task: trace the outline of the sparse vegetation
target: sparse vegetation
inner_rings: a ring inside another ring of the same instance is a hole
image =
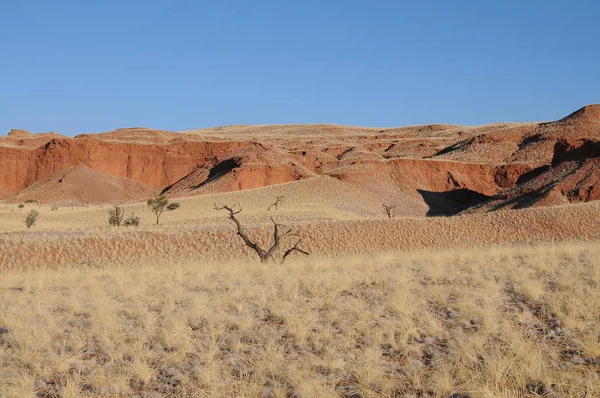
[[[166,211],[172,211],[178,209],[180,206],[180,204],[176,202],[169,202],[168,198],[164,195],[160,195],[159,197],[152,199],[148,200],[147,203],[148,206],[155,215],[156,217],[156,224],[159,225],[159,220],[162,214]]]
[[[108,210],[109,218],[108,223],[109,221],[109,225],[118,227],[121,226],[122,221],[124,217],[124,209],[118,205],[114,205],[113,208]]]
[[[292,234],[292,228],[285,227],[284,225],[276,223],[273,218],[270,218],[273,224],[273,244],[267,249],[262,248],[257,242],[250,239],[248,235],[237,218],[236,215],[240,213],[243,209],[236,210],[231,206],[226,205],[219,207],[215,204],[214,206],[215,210],[226,210],[229,214],[228,218],[235,223],[237,231],[237,235],[244,241],[245,245],[254,250],[259,257],[261,262],[264,263],[274,259],[274,257],[281,243],[281,238]],[[285,252],[282,258],[281,262],[285,261],[286,257],[287,257],[294,252],[297,252],[308,256],[310,253],[298,247],[300,240]],[[281,230],[283,227],[285,230]]]
[[[246,263],[195,263],[174,267],[161,264],[119,268],[16,271],[4,271],[0,280],[0,356],[1,366],[0,397],[58,396],[62,397],[135,396],[148,397],[419,397],[540,397],[534,392],[546,391],[557,397],[599,397],[600,393],[598,322],[600,311],[600,244],[588,243],[403,254],[394,256],[291,262],[276,267],[258,264],[249,273]]]
[[[128,226],[139,226],[140,221],[140,217],[138,216],[133,215],[123,221],[123,225]]]
[[[172,211],[178,209],[180,206],[180,204],[176,202],[172,202],[167,205],[167,211]]]
[[[28,229],[35,225],[39,216],[39,212],[35,210],[31,210],[27,215],[25,221],[25,225],[26,225]]]
[[[57,211],[59,208],[59,206],[57,205],[52,205],[51,207],[51,211]]]

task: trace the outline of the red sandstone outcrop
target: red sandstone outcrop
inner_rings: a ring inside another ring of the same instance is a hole
[[[33,183],[57,171],[76,165],[84,165],[94,170],[118,177],[122,176],[158,188],[163,188],[177,181],[191,172],[197,167],[231,152],[248,143],[232,142],[217,142],[213,143],[191,142],[169,145],[127,144],[84,139],[53,139],[45,145],[34,150],[28,151],[12,148],[0,147],[0,186],[12,192],[18,192]]]
[[[233,126],[180,133],[142,128],[121,129],[99,134],[84,134],[71,139],[54,133],[34,134],[16,129],[0,139],[0,199],[17,193],[37,182],[36,195],[46,189],[53,190],[56,174],[63,170],[77,170],[72,175],[88,175],[90,179],[98,178],[107,183],[92,189],[110,189],[108,179],[94,173],[125,179],[140,185],[140,198],[147,192],[165,192],[170,195],[190,195],[248,189],[289,182],[318,175],[328,175],[394,200],[408,201],[419,206],[439,206],[444,214],[471,206],[474,212],[513,207],[558,204],[573,201],[599,199],[600,105],[589,105],[558,121],[546,123],[502,123],[473,127],[446,125],[413,126],[387,129],[323,125]],[[85,178],[73,178],[74,185],[85,183]]]

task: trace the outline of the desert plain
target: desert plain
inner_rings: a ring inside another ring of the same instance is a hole
[[[417,397],[600,397],[600,105],[588,105],[554,122],[498,123],[483,126],[433,125],[371,128],[334,125],[227,126],[178,132],[136,127],[74,137],[14,130],[0,140],[0,397]],[[181,206],[160,216],[158,224],[146,201],[162,195]],[[122,209],[124,218],[139,217],[139,226],[109,225],[109,210]],[[269,261],[262,262],[241,234],[264,250],[280,239]],[[32,210],[39,214],[29,229],[24,221]]]

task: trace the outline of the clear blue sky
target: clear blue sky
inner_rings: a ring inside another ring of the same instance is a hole
[[[498,121],[554,120],[588,103],[600,103],[600,2],[596,0],[562,1],[521,0],[493,1],[355,1],[351,0],[245,1],[126,1],[0,1],[0,135],[14,127],[37,132],[53,130],[65,134],[105,131],[120,127],[141,126],[177,130],[232,124],[314,123],[320,122],[375,126],[391,126],[441,122],[473,125]]]

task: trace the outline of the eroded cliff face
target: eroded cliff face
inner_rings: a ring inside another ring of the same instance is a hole
[[[6,192],[15,193],[24,188],[31,183],[32,178],[28,178],[28,172],[35,156],[34,151],[7,147],[0,147],[0,190],[5,190]]]
[[[197,167],[234,151],[247,143],[233,142],[189,142],[166,145],[142,145],[82,139],[54,139],[46,144],[33,150],[5,147],[0,147],[0,187],[13,192],[18,192],[34,182],[55,172],[71,166],[83,165],[95,170],[118,177],[126,177],[157,188],[162,188],[174,183],[190,173]]]
[[[100,179],[109,187],[111,178],[126,178],[132,181],[112,181],[118,186],[139,187],[137,198],[148,192],[163,192],[171,196],[183,196],[251,189],[319,176],[331,177],[360,188],[388,203],[407,202],[407,208],[429,208],[428,215],[453,214],[462,210],[489,211],[504,208],[562,204],[577,201],[600,199],[600,105],[590,105],[558,121],[543,123],[503,123],[472,127],[448,125],[413,126],[388,129],[344,126],[314,125],[230,126],[180,133],[142,128],[120,129],[102,134],[84,134],[70,139],[54,133],[35,134],[15,129],[6,137],[0,137],[0,199],[14,196],[34,183],[44,180],[46,184],[35,191],[38,198],[51,197],[40,192],[47,187],[61,187],[59,171],[74,167],[91,169],[76,175],[103,175],[95,178],[73,178],[74,192],[101,190],[89,180]],[[98,194],[94,197],[99,201],[108,196]],[[118,197],[126,201],[128,196],[124,194]]]

